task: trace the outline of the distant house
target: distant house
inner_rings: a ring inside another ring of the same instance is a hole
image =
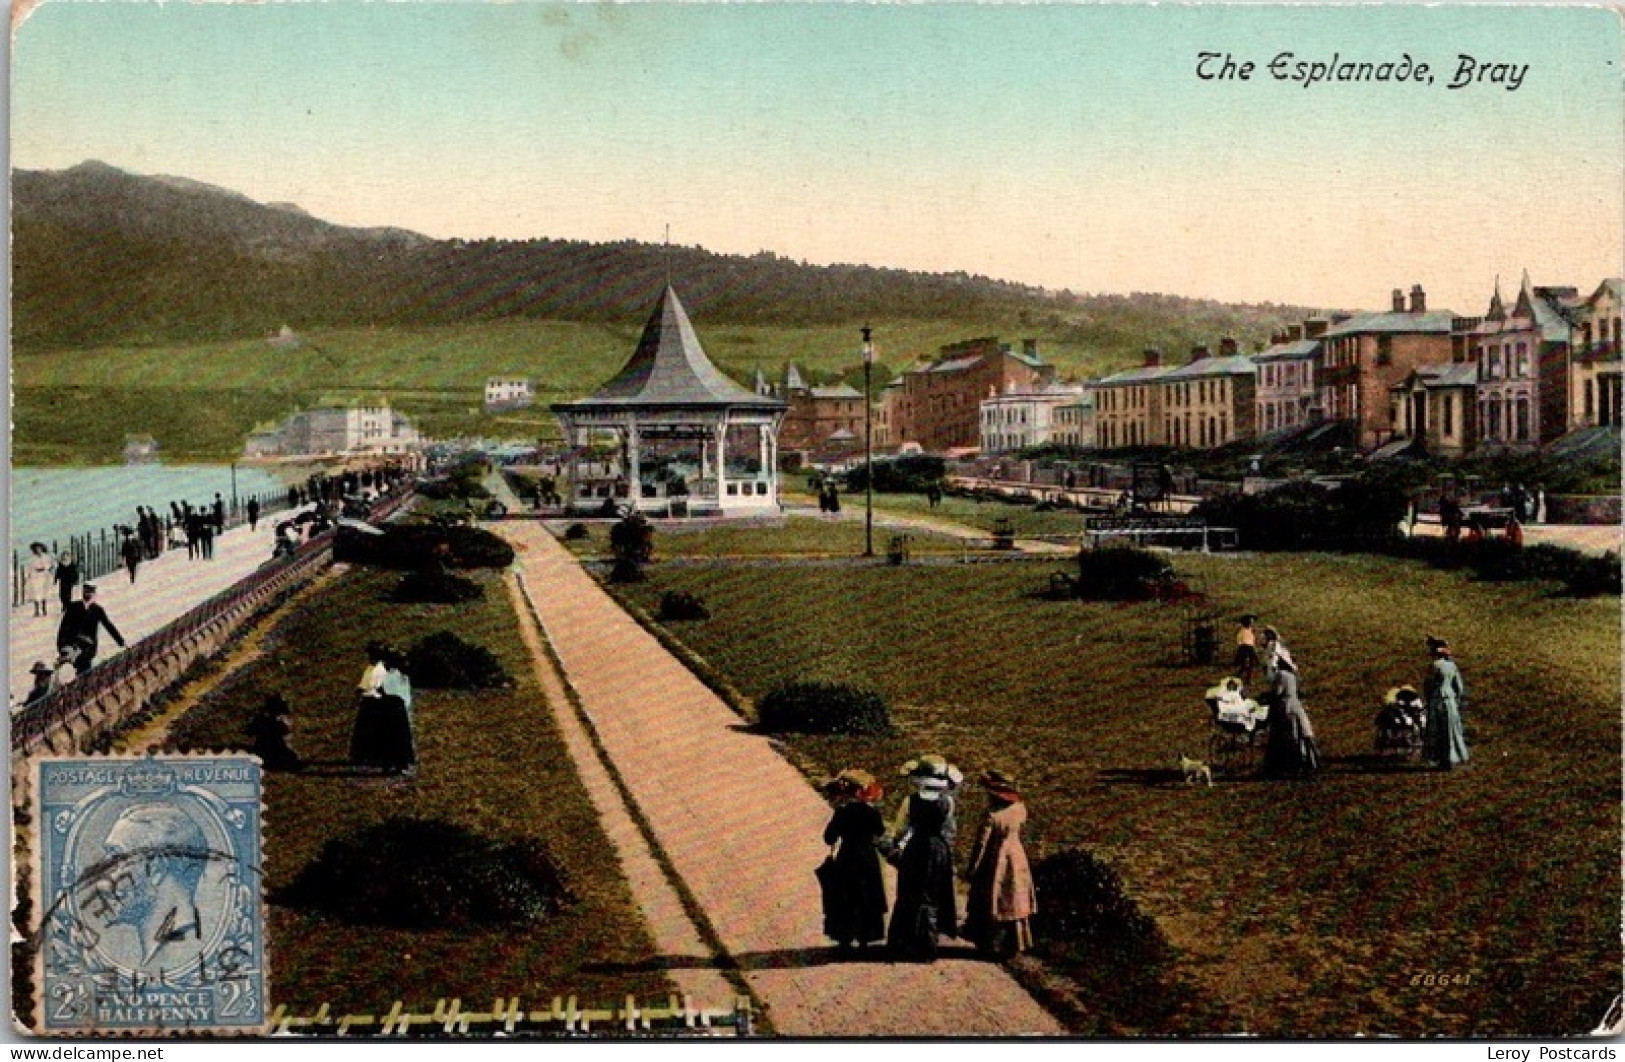
[[[1222,339],[1219,356],[1212,356],[1206,346],[1195,347],[1187,364],[1167,372],[1163,379],[1163,423],[1160,442],[1177,447],[1211,449],[1256,435],[1256,384],[1259,367],[1251,358],[1240,354],[1233,338]]]
[[[1575,288],[1534,287],[1525,276],[1517,300],[1510,312],[1504,307],[1498,285],[1484,319],[1468,334],[1469,359],[1477,363],[1479,444],[1489,448],[1530,449],[1555,440],[1568,429],[1564,398],[1568,394],[1569,348],[1576,311],[1583,302]]]
[[[891,442],[899,446],[913,442],[931,453],[978,446],[981,402],[989,393],[1002,394],[1012,389],[1034,392],[1048,386],[1055,379],[1055,369],[1040,358],[1036,340],[1026,340],[1020,353],[990,336],[941,347],[940,356],[922,368],[907,370],[902,376],[902,389],[892,402],[887,425]]]
[[[146,434],[127,434],[123,450],[125,465],[151,464],[160,461],[159,445],[153,436]]]
[[[1609,278],[1577,308],[1566,399],[1569,429],[1576,429],[1620,425],[1622,421],[1622,321],[1622,293],[1625,285],[1619,278]]]
[[[782,450],[804,450],[832,455],[838,452],[849,452],[862,446],[865,417],[863,393],[848,385],[808,386],[793,362],[787,369],[784,387],[779,396],[790,405],[779,434],[779,445]]]
[[[273,431],[258,429],[250,437],[244,456],[259,457],[379,455],[403,455],[415,453],[422,448],[423,438],[407,417],[391,408],[385,401],[323,406],[294,413]]]
[[[1051,383],[1031,390],[1019,390],[1012,384],[1004,394],[990,394],[979,405],[979,447],[982,454],[1003,453],[1045,445],[1056,441],[1057,413],[1062,407],[1080,402],[1084,388],[1075,384]]]
[[[1424,289],[1418,284],[1411,288],[1408,306],[1403,290],[1393,289],[1391,311],[1335,319],[1323,337],[1315,368],[1319,405],[1326,419],[1353,422],[1359,447],[1372,450],[1390,440],[1394,433],[1389,400],[1391,389],[1420,366],[1448,364],[1452,361],[1455,315],[1447,311],[1428,311]]]
[[[1255,422],[1259,433],[1265,435],[1306,425],[1316,416],[1318,397],[1314,371],[1322,337],[1331,324],[1326,318],[1312,318],[1274,336],[1270,345],[1252,357],[1258,369]]]
[[[517,376],[492,376],[487,379],[484,396],[484,407],[487,412],[526,407],[534,402],[534,394],[530,378]]]
[[[1053,441],[1060,445],[1083,449],[1091,449],[1097,446],[1095,381],[1090,381],[1081,385],[1081,393],[1071,400],[1055,408],[1054,413]]]

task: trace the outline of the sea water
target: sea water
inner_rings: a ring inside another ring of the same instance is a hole
[[[26,551],[29,542],[62,543],[76,534],[108,532],[117,524],[135,526],[137,505],[149,507],[165,518],[170,515],[170,502],[190,502],[196,509],[211,506],[216,492],[230,505],[234,478],[236,498],[244,502],[251,494],[284,493],[289,481],[264,468],[221,465],[166,465],[148,464],[74,468],[13,467],[10,471],[10,539],[13,549]]]

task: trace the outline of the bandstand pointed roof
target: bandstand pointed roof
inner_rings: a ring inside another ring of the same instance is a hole
[[[554,411],[559,413],[643,409],[705,409],[744,408],[768,411],[788,409],[787,402],[757,394],[726,377],[708,358],[674,289],[668,284],[648,321],[634,353],[617,375],[585,399],[552,405]]]

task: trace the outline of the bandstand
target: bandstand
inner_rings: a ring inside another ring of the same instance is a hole
[[[572,512],[595,512],[632,507],[651,515],[744,516],[779,511],[778,432],[788,407],[784,401],[754,393],[727,378],[709,361],[674,289],[666,286],[633,354],[618,374],[587,398],[552,405],[570,449],[566,503]]]

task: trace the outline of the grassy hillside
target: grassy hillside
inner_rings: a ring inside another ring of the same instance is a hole
[[[514,319],[422,328],[348,329],[311,332],[297,348],[277,348],[262,338],[212,342],[17,352],[12,362],[15,394],[13,456],[18,465],[117,461],[127,432],[151,433],[170,459],[217,460],[236,457],[255,424],[328,399],[382,394],[432,435],[487,434],[504,437],[554,437],[558,429],[545,403],[581,397],[609,378],[629,358],[642,325],[641,315],[618,324]],[[725,371],[747,384],[758,369],[776,382],[792,360],[813,380],[855,374],[861,365],[856,327],[713,325],[697,314],[695,323],[707,352]],[[1037,334],[1041,353],[1065,374],[1089,375],[1114,367],[1109,355],[1066,332],[1029,328],[1014,314],[1003,320],[873,321],[877,350],[876,389],[919,358],[952,341],[994,333],[1012,340]],[[507,373],[529,374],[538,389],[538,408],[486,416],[479,410],[486,376]]]
[[[15,458],[21,463],[114,461],[127,432],[151,432],[172,458],[219,459],[236,455],[254,424],[330,396],[383,393],[435,435],[470,433],[531,437],[553,432],[550,415],[485,418],[477,409],[485,375],[521,372],[538,380],[544,401],[583,396],[623,364],[662,285],[673,279],[714,361],[745,382],[759,369],[775,380],[792,360],[815,382],[858,375],[858,327],[874,324],[882,368],[877,383],[950,342],[993,334],[1013,343],[1032,336],[1064,374],[1089,375],[1135,363],[1147,345],[1175,353],[1231,335],[1250,351],[1306,310],[1276,305],[1238,305],[1156,294],[1096,295],[1056,292],[967,272],[930,274],[852,264],[812,265],[765,251],[747,256],[631,242],[600,244],[562,240],[437,240],[396,230],[353,230],[189,180],[129,174],[95,162],[58,172],[18,171],[12,175]],[[310,340],[299,349],[275,349],[264,339],[286,325]]]

